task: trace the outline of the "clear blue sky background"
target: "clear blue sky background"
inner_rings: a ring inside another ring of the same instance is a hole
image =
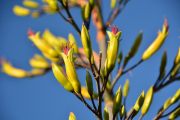
[[[155,38],[159,29],[161,29],[165,16],[168,19],[170,27],[169,37],[167,39],[165,43],[158,53],[149,60],[130,73],[121,78],[116,88],[120,85],[124,84],[125,79],[130,79],[130,93],[127,100],[127,106],[129,110],[134,103],[136,99],[142,90],[147,90],[155,81],[158,74],[161,56],[164,50],[167,50],[168,56],[168,61],[167,70],[169,70],[175,56],[180,45],[180,0],[131,0],[122,13],[114,23],[116,25],[121,29],[123,33],[122,37],[123,41],[121,42],[120,49],[127,53],[135,37],[139,31],[144,31],[144,38],[139,53],[128,66],[130,66],[141,58],[142,53]],[[30,79],[16,79],[0,73],[0,120],[67,120],[69,112],[73,111],[79,120],[93,120],[94,116],[87,109],[83,104],[72,95],[64,90],[55,79],[51,72],[43,76]],[[15,66],[29,70],[28,60],[34,55],[32,54],[39,52],[27,38],[27,31],[29,27],[37,31],[42,31],[47,28],[48,28],[56,35],[67,37],[68,33],[70,32],[74,33],[80,46],[81,46],[80,39],[71,26],[67,24],[57,15],[49,16],[51,15],[44,16],[36,20],[29,17],[22,18],[20,17],[16,17],[12,12],[12,7],[16,4],[20,4],[22,0],[0,0],[0,56],[4,57],[11,61]],[[156,94],[149,113],[145,116],[144,120],[151,120],[155,115],[159,108],[167,98],[171,96],[179,88],[180,84],[177,82],[162,90],[157,94]],[[79,24],[77,25],[81,26],[80,10],[73,9],[72,12],[75,19]],[[103,11],[106,19],[109,12],[109,0],[101,0],[105,1]],[[91,33],[93,44],[93,48],[98,52],[98,46],[94,36],[94,27],[91,31]],[[79,70],[81,81],[84,84],[85,75]]]

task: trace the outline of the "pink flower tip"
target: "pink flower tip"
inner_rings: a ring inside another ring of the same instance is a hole
[[[30,28],[27,33],[29,35],[27,36],[31,36],[35,35],[34,31]]]
[[[117,26],[113,25],[111,28],[111,32],[115,35],[119,32],[119,30]]]
[[[164,20],[164,25],[166,28],[168,32],[169,26],[168,21],[166,17]]]

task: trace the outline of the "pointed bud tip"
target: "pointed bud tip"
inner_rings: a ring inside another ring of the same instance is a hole
[[[31,36],[35,35],[34,31],[30,28],[29,27],[27,34],[29,35],[27,36]]]
[[[72,47],[73,45],[74,44],[71,45],[69,41],[66,41],[68,42],[64,45],[63,45],[61,49],[66,56]]]
[[[164,20],[164,25],[166,28],[168,32],[169,26],[168,21],[166,17]]]

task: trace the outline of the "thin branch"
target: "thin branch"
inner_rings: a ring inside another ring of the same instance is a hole
[[[74,20],[69,10],[69,6],[68,6],[68,3],[66,3],[66,6],[63,4],[61,0],[58,1],[60,2],[64,9],[64,8],[68,16],[68,18],[65,19],[66,21],[69,22],[75,29],[79,33],[79,36],[81,34],[81,31],[78,26]],[[58,12],[59,13],[59,12]],[[61,14],[60,15],[61,15]],[[63,19],[64,19],[64,18]]]
[[[142,120],[143,116],[142,113],[139,118],[138,119],[138,120]]]
[[[101,70],[101,63],[102,57],[102,53],[100,50],[100,55],[99,64],[98,77],[97,83],[98,87],[98,94],[99,98],[98,105],[98,111],[101,118],[102,118],[102,98],[100,86],[100,82]]]
[[[79,99],[79,100],[83,102],[86,107],[98,117],[99,117],[96,111],[92,108],[91,107],[84,99],[81,93],[80,96],[76,93],[73,94]]]
[[[174,67],[174,65],[163,79],[158,79],[160,78],[157,79],[154,85],[154,88],[158,88],[157,87],[162,85],[164,82],[164,80],[165,82],[167,78],[168,78],[172,71]]]
[[[96,111],[97,111],[97,107],[96,106],[92,95],[90,95],[90,98],[93,106],[95,110]]]
[[[126,70],[123,71],[123,68],[120,68],[117,75],[115,77],[112,82],[111,90],[112,89],[113,89],[115,85],[121,76],[134,69],[138,66],[144,61],[142,60],[139,61],[135,64]]]
[[[121,73],[124,74],[132,70],[142,63],[144,61],[142,60],[141,60],[134,65],[126,70],[125,70]]]
[[[160,118],[163,118],[168,116],[173,112],[180,107],[180,103],[179,105],[174,108],[174,109],[167,113],[161,116]]]
[[[163,88],[174,82],[179,80],[180,79],[173,78],[169,78],[169,80],[165,83],[161,85],[156,88],[154,88],[154,91],[157,92]]]
[[[164,115],[163,114],[165,111],[163,109],[160,111],[158,113],[154,118],[153,120],[159,120],[161,118],[167,117],[169,115],[173,112],[180,107],[180,104],[178,105],[172,110],[168,113]]]
[[[110,25],[111,25],[118,15],[122,12],[126,5],[130,0],[123,0],[123,2],[118,4],[118,6],[111,11],[109,15],[108,19],[106,23],[106,28]]]

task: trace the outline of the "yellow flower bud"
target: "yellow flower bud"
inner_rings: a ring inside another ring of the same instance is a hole
[[[180,68],[180,63],[177,64],[176,63],[171,73],[171,77],[177,76],[176,75],[178,72]]]
[[[145,115],[149,109],[150,106],[153,98],[153,87],[151,86],[147,92],[145,96],[145,98],[142,108],[141,112],[143,116],[144,115]]]
[[[169,119],[170,120],[174,120],[180,116],[180,107],[178,108],[173,112],[170,114]]]
[[[107,32],[108,35],[110,40],[108,44],[107,51],[107,57],[105,63],[105,72],[106,74],[111,72],[113,69],[114,68],[117,57],[119,45],[119,39],[121,35],[121,33],[118,29],[117,27],[112,27],[112,32],[108,31]]]
[[[138,112],[142,106],[144,101],[144,95],[145,97],[144,92],[145,91],[143,91],[136,101],[136,102],[133,108],[134,108],[135,111]]]
[[[180,63],[180,47],[178,50],[177,56],[176,54],[175,62],[173,63],[177,64]]]
[[[90,95],[87,88],[83,86],[82,88],[81,86],[81,93],[83,97],[87,99],[91,99]],[[97,99],[97,94],[96,93],[92,93],[92,97],[93,99]]]
[[[113,112],[114,116],[117,112],[119,112],[120,109],[122,96],[121,87],[119,87],[114,98],[113,105]]]
[[[119,113],[121,118],[122,117],[125,115],[125,106],[123,104],[122,106]]]
[[[114,9],[116,5],[117,0],[111,0],[111,8]]]
[[[54,46],[60,47],[61,45],[61,44],[60,40],[47,29],[46,29],[43,34],[42,37],[47,43],[53,47]]]
[[[26,70],[25,72],[25,70],[13,67],[8,61],[2,60],[1,64],[2,66],[1,71],[6,74],[13,77],[17,78],[21,78],[28,77],[28,74]]]
[[[70,33],[68,36],[68,39],[70,43],[71,46],[72,44],[72,47],[75,53],[78,53],[78,47],[75,39],[73,35],[73,34]]]
[[[168,34],[168,30],[169,26],[168,28],[168,23],[166,19],[165,18],[164,24],[162,30],[163,31],[159,31],[158,35],[154,41],[145,51],[142,56],[142,60],[146,60],[150,58],[156,51],[160,49],[160,48],[164,42]]]
[[[168,107],[169,109],[169,107],[171,104],[171,98],[168,98],[165,102],[163,106],[163,110],[165,111]]]
[[[61,58],[53,57],[50,55],[46,53],[42,53],[44,57],[45,57],[53,62],[57,62],[61,60],[59,59]]]
[[[127,79],[124,85],[123,90],[123,96],[126,97],[127,97],[129,90],[129,80]]]
[[[88,61],[91,61],[91,63],[94,63],[94,57],[93,59],[92,49],[91,45],[90,36],[87,29],[84,24],[82,25],[81,36],[82,43],[85,53],[86,57],[90,60]]]
[[[104,120],[109,120],[109,114],[107,106],[105,106],[104,111]]]
[[[58,9],[58,5],[57,0],[43,0],[44,2],[48,4],[51,9],[57,11]]]
[[[73,50],[69,48],[68,47],[67,45],[63,50],[63,53],[62,51],[61,55],[64,61],[65,66],[68,79],[72,85],[74,89],[75,92],[80,93],[81,91],[81,85],[78,79],[78,78],[74,64],[73,57]]]
[[[76,120],[76,117],[73,112],[70,112],[69,116],[69,120]]]
[[[66,90],[72,92],[73,90],[73,88],[71,84],[63,72],[63,68],[59,65],[54,63],[52,63],[52,70],[55,77],[58,81],[64,88]]]
[[[82,7],[82,16],[85,21],[89,20],[89,19],[91,12],[91,8],[90,3],[87,3],[84,7],[83,9]]]
[[[39,49],[44,53],[50,55],[48,56],[57,57],[58,55],[58,53],[52,48],[51,47],[48,43],[40,38],[40,34],[38,31],[36,34],[34,33],[30,30],[28,33],[29,35],[29,39],[35,44],[38,49]]]
[[[173,104],[177,102],[179,99],[180,101],[180,90],[179,88],[171,99],[171,104]]]
[[[16,5],[13,7],[13,11],[15,15],[20,16],[28,16],[30,14],[30,10],[26,8]]]
[[[40,68],[45,69],[49,68],[49,64],[45,59],[45,58],[37,54],[31,59],[30,60],[29,62],[32,67],[36,68]]]
[[[23,5],[30,8],[38,8],[39,6],[40,5],[36,2],[31,0],[23,0]]]

